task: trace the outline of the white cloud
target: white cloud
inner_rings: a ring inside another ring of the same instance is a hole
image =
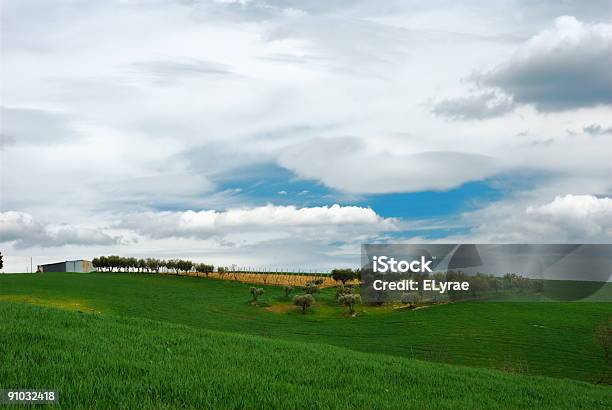
[[[262,233],[269,232],[287,232],[292,233],[309,231],[320,234],[320,238],[325,237],[336,239],[334,235],[343,230],[371,233],[397,229],[394,220],[382,218],[371,209],[362,207],[333,205],[327,206],[298,208],[294,206],[278,206],[270,205],[252,208],[232,209],[218,212],[213,210],[170,212],[150,212],[134,213],[123,217],[117,228],[132,230],[142,235],[153,238],[179,237],[192,238],[206,238],[214,236],[223,236],[233,233],[244,234],[248,232]]]
[[[545,220],[559,228],[566,230],[568,237],[577,238],[612,238],[612,198],[600,198],[590,195],[566,195],[564,196],[557,196],[552,202],[538,206],[531,206],[527,208],[526,213],[532,220]]]
[[[401,147],[402,139],[389,139],[379,144],[374,140],[368,145],[363,143],[359,138],[340,138],[314,139],[287,148],[280,156],[280,164],[303,178],[316,179],[331,187],[344,191],[359,193],[411,192],[425,190],[444,190],[456,187],[466,182],[483,179],[501,171],[503,167],[502,163],[496,164],[493,158],[483,155],[463,152],[440,150],[428,151]]]
[[[523,202],[503,201],[466,215],[465,220],[468,224],[476,226],[466,238],[457,238],[457,240],[464,240],[469,239],[483,243],[592,243],[607,243],[612,241],[612,199],[608,197],[598,197],[591,195],[568,195],[557,196],[549,202],[527,205]]]

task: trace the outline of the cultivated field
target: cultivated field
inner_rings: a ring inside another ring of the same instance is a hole
[[[292,273],[270,273],[260,272],[256,273],[236,272],[225,272],[221,273],[217,272],[204,273],[200,272],[184,272],[179,274],[182,276],[203,277],[254,284],[281,286],[287,285],[294,286],[303,286],[310,281],[317,279],[323,280],[322,288],[331,287],[337,284],[329,275],[315,274],[308,274],[304,273],[300,274]],[[173,273],[163,273],[166,275],[176,275]]]
[[[595,327],[612,314],[610,303],[504,303],[460,302],[412,310],[383,307],[359,306],[354,318],[335,302],[335,289],[325,289],[315,295],[318,303],[304,316],[276,286],[263,286],[265,293],[257,303],[250,303],[249,283],[165,275],[113,273],[47,273],[35,275],[0,275],[0,352],[12,365],[0,367],[0,387],[57,385],[70,397],[65,405],[76,404],[77,395],[92,402],[99,395],[101,407],[116,407],[123,397],[125,407],[141,402],[154,407],[180,407],[182,403],[227,407],[334,407],[433,407],[508,407],[591,408],[612,406],[612,388],[578,382],[598,383],[605,371],[602,353],[594,338]],[[442,362],[459,366],[449,366],[430,362]]]

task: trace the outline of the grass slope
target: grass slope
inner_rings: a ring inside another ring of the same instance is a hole
[[[0,359],[0,388],[55,388],[60,390],[61,407],[69,408],[385,408],[611,408],[612,396],[609,388],[574,381],[514,375],[490,370],[463,368],[380,355],[360,353],[331,346],[270,340],[259,337],[220,333],[157,321],[66,311],[0,301]]]
[[[281,298],[281,288],[266,287],[263,304],[274,304],[275,312],[249,304],[248,284],[194,278],[136,274],[118,274],[98,273],[90,274],[48,273],[40,275],[0,275],[0,299],[25,302],[81,310],[160,320],[207,329],[255,335],[278,339],[329,344],[356,350],[456,364],[504,369],[514,372],[576,379],[593,382],[599,380],[604,371],[601,351],[593,336],[595,327],[612,313],[612,303],[499,303],[463,302],[412,311],[362,307],[358,318],[344,317],[344,310],[335,304],[332,288],[316,296],[320,304],[305,316],[298,313]]]

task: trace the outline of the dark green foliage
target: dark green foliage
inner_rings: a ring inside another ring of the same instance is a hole
[[[194,269],[198,272],[204,273],[208,276],[211,272],[214,272],[214,266],[210,264],[203,263],[199,263],[194,265]]]
[[[354,271],[351,269],[334,269],[331,271],[331,275],[334,280],[342,282],[344,284],[348,281],[355,279],[356,276]]]
[[[132,257],[123,257],[115,255],[110,256],[101,256],[92,259],[92,264],[96,270],[110,272],[116,271],[131,272],[140,272],[159,273],[160,271],[171,272],[177,274],[191,272],[195,270],[199,272],[210,273],[215,269],[212,265],[201,263],[195,265],[192,261],[179,259],[171,259],[166,261],[153,258],[139,259]]]
[[[293,286],[287,285],[283,287],[284,292],[285,296],[285,298],[288,298],[291,293],[293,292],[294,288]]]
[[[161,264],[159,260],[154,258],[147,258],[146,261],[146,267],[148,271],[149,272],[153,273],[158,273],[161,266]]]

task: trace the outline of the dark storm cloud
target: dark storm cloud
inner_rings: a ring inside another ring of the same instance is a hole
[[[538,111],[549,112],[591,107],[599,105],[612,105],[612,32],[609,25],[589,25],[582,23],[571,17],[561,17],[556,20],[556,29],[545,31],[533,38],[518,52],[507,61],[490,72],[474,76],[474,80],[483,86],[499,88],[512,97],[517,104],[532,104]]]

